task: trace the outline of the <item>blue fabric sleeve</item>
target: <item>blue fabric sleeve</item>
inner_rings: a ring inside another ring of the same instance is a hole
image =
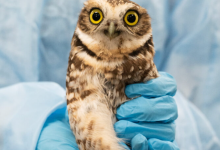
[[[34,150],[36,146],[40,133],[45,122],[47,118],[51,114],[56,111],[58,115],[62,114],[63,108],[66,108],[65,91],[57,84],[47,82],[49,83],[23,83],[8,87],[0,89],[0,150]],[[65,113],[64,110],[63,117]]]

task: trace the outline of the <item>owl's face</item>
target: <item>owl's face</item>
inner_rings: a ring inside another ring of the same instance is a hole
[[[112,55],[120,55],[127,54],[131,53],[145,44],[146,42],[152,35],[151,25],[150,18],[146,10],[137,4],[129,0],[88,0],[85,5],[81,12],[77,26],[76,31],[77,35],[84,45],[98,56],[104,53]]]

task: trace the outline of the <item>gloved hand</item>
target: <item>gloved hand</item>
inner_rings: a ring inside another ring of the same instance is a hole
[[[117,117],[119,121],[115,125],[115,130],[120,138],[126,139],[126,142],[130,143],[132,150],[178,150],[178,148],[174,141],[175,137],[175,124],[174,122],[177,118],[177,107],[175,101],[172,96],[174,96],[176,92],[176,85],[175,81],[172,76],[166,73],[161,72],[159,78],[151,80],[146,83],[141,83],[129,85],[127,86],[125,91],[126,95],[130,98],[140,96],[140,97],[125,103],[118,108],[117,113]]]
[[[76,140],[70,128],[70,127],[67,116],[65,120],[65,117],[57,117],[57,114],[56,114],[54,115],[53,115],[49,118],[47,120],[43,128],[37,144],[36,149],[37,150],[79,150],[77,145]],[[60,116],[59,114],[58,116]]]
[[[171,97],[175,95],[176,89],[176,84],[174,80],[171,76],[166,73],[160,73],[161,76],[159,78],[151,80],[146,83],[133,84],[127,86],[125,92],[129,98],[135,97],[141,95],[141,97],[135,99],[127,102],[117,109],[117,117],[119,121],[115,125],[115,130],[120,138],[126,139],[131,145],[131,150],[178,150],[178,148],[173,141],[175,138],[175,125],[173,122],[177,117],[177,107],[173,98]],[[38,143],[36,150],[49,150],[47,149],[56,150],[78,150],[74,135],[73,135],[68,122],[68,116],[66,112],[66,119],[57,116],[55,112],[47,121],[43,129],[40,137]],[[129,148],[124,144],[125,147]]]

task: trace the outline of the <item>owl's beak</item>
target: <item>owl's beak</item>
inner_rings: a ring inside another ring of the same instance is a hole
[[[114,22],[110,22],[109,26],[108,31],[106,34],[106,37],[107,35],[110,39],[111,40],[119,35],[121,33],[118,31],[116,31],[116,24]]]
[[[108,32],[109,34],[110,39],[112,39],[114,34],[115,34],[115,26],[114,22],[111,22],[109,26]]]

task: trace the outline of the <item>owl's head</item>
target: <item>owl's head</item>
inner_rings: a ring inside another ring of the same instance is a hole
[[[75,34],[77,35],[80,40],[87,48],[98,56],[103,55],[112,55],[114,56],[125,55],[133,52],[142,46],[151,38],[152,34],[151,24],[150,17],[145,9],[133,2],[129,0],[89,0],[85,2],[85,5],[80,14]]]

